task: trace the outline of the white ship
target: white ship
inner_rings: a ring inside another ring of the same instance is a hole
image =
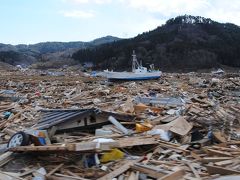
[[[157,79],[161,77],[162,73],[161,71],[151,70],[146,69],[148,68],[141,66],[143,65],[138,63],[136,55],[134,50],[133,52],[132,59],[132,72],[115,72],[106,70],[101,74],[104,76],[110,81],[127,81],[144,80],[148,80]],[[152,68],[150,69],[153,69],[153,65]]]

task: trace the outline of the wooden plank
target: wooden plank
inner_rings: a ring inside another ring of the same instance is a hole
[[[70,151],[95,151],[97,148],[97,143],[95,142],[80,142],[82,143],[77,143],[69,144],[67,145],[67,149]]]
[[[168,161],[154,160],[149,160],[150,163],[158,165],[162,165],[175,166],[175,162],[176,164],[175,160],[174,162],[172,161]]]
[[[159,143],[159,146],[162,147],[169,149],[171,149],[183,152],[190,153],[190,151],[188,150],[183,149],[179,147],[174,146],[167,144],[163,143]]]
[[[234,163],[234,159],[229,159],[231,160],[226,160],[218,162],[213,163],[218,166],[224,166],[222,165],[226,166],[225,165],[233,164]]]
[[[55,145],[50,145],[48,146],[21,146],[9,149],[9,151],[16,152],[30,152],[45,151],[67,151],[67,148],[65,146]]]
[[[237,149],[233,148],[223,147],[215,146],[211,146],[211,148],[218,150],[232,152],[240,152],[240,148],[235,148]]]
[[[232,157],[206,157],[202,158],[201,162],[203,163],[216,162],[227,160],[232,159]]]
[[[18,178],[18,173],[12,173],[0,171],[0,179],[5,180],[25,180],[23,178],[19,177]]]
[[[100,178],[97,180],[111,180],[116,177],[128,170],[132,166],[137,162],[141,161],[142,159],[141,157],[140,159],[127,162],[122,166],[120,168],[116,169],[115,170]]]
[[[63,177],[65,179],[70,179],[68,180],[73,179],[82,180],[84,179],[73,176],[66,175],[58,173],[53,174],[56,176]]]
[[[69,144],[67,145],[67,149],[70,151],[87,152],[92,151],[102,151],[100,150],[105,151],[110,150],[115,147],[118,147],[119,146],[117,142],[107,142],[103,143],[91,142],[82,142],[80,143],[75,143]]]
[[[233,155],[231,153],[227,152],[220,151],[218,150],[209,149],[207,150],[209,155],[216,156],[223,156],[232,157]]]
[[[182,169],[180,169],[167,175],[157,179],[158,180],[177,180],[182,179],[185,174],[185,171]]]
[[[168,171],[162,170],[158,168],[153,168],[149,166],[145,165],[140,165],[136,164],[132,166],[131,169],[142,172],[143,173],[148,175],[149,176],[153,178],[159,178],[164,176],[168,173],[170,172]]]
[[[11,116],[6,120],[3,121],[0,125],[0,129],[4,128],[6,124],[12,121],[20,116],[24,111],[21,111],[15,114],[16,115]]]
[[[50,176],[60,169],[64,164],[62,164],[64,163],[60,164],[57,166],[46,175],[46,177],[49,177]]]
[[[6,128],[2,130],[4,131],[3,132],[9,135],[10,136],[11,136],[17,133],[17,131],[10,129]]]
[[[14,158],[12,156],[13,152],[5,152],[4,154],[0,155],[0,167],[1,167],[6,164]]]
[[[66,178],[64,177],[60,177],[52,175],[53,176],[48,177],[48,179],[46,180],[66,180]],[[71,178],[70,180],[72,180]]]
[[[83,180],[87,180],[89,179],[83,178],[72,172],[68,170],[67,170],[63,172],[66,172],[68,175],[76,177],[79,179]]]
[[[28,175],[31,174],[37,170],[35,169],[30,169],[20,174],[19,177],[23,177]]]
[[[0,162],[3,161],[11,156],[12,156],[13,153],[11,152],[5,152],[5,153],[0,155]]]
[[[202,161],[202,159],[199,155],[192,151],[190,152],[192,153],[190,153],[192,157],[198,160],[198,161]]]
[[[238,171],[226,168],[214,166],[208,165],[206,167],[208,171],[209,174],[216,174],[225,175],[240,174],[240,171]]]
[[[191,163],[186,163],[189,167],[195,176],[196,178],[200,179],[200,176],[196,169],[193,167]]]
[[[117,140],[118,145],[119,143],[118,147],[121,148],[127,147],[138,146],[145,145],[158,144],[158,143],[154,138],[150,137],[142,137],[144,138],[138,137],[130,137],[128,138],[124,138]]]

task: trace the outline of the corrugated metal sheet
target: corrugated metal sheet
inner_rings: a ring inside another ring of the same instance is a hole
[[[46,129],[61,123],[63,123],[70,120],[77,119],[83,115],[87,113],[88,114],[92,114],[97,112],[97,110],[95,109],[77,109],[71,110],[59,109],[56,109],[52,110],[42,110],[41,113],[42,117],[40,121],[34,126],[32,127],[40,129]]]

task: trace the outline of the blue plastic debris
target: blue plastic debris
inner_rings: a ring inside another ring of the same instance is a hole
[[[8,119],[12,113],[7,111],[8,112],[4,112],[3,114],[5,119]]]

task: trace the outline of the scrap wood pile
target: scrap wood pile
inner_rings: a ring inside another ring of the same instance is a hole
[[[222,76],[215,76],[211,74],[199,74],[195,73],[183,74],[166,74],[160,79],[156,81],[149,81],[114,83],[103,81],[97,78],[85,77],[80,77],[71,72],[64,76],[58,76],[42,75],[37,72],[3,72],[0,76],[0,127],[1,131],[0,179],[103,179],[118,179],[122,180],[145,179],[219,179],[223,176],[233,176],[237,178],[240,173],[240,81],[239,74],[226,74]]]

